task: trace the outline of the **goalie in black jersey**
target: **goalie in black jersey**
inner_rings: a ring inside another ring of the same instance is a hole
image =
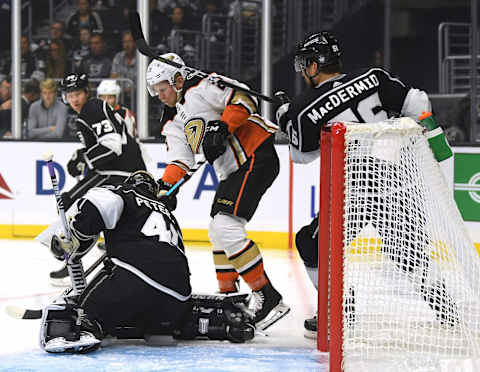
[[[72,189],[62,194],[63,201],[66,209],[70,207],[74,201],[84,195],[90,188],[107,184],[115,184],[122,183],[133,171],[146,169],[139,145],[129,133],[125,120],[104,101],[96,98],[88,99],[88,77],[84,74],[69,74],[61,82],[61,89],[64,102],[68,103],[78,115],[76,120],[77,134],[83,147],[75,151],[67,166],[68,173],[74,177],[85,175]],[[50,273],[52,284],[57,285],[65,285],[64,278],[68,277],[68,270],[64,265],[60,270]],[[51,227],[37,239],[49,247],[52,231],[56,226]]]
[[[342,73],[341,48],[335,37],[327,31],[311,34],[299,45],[295,54],[294,65],[296,72],[300,72],[308,88],[290,102],[286,102],[277,109],[276,116],[280,129],[288,135],[290,152],[293,161],[297,163],[309,163],[320,156],[320,135],[322,126],[335,122],[346,122],[371,123],[384,121],[393,116],[411,117],[418,120],[424,113],[431,112],[431,104],[426,92],[409,86],[380,67],[367,68],[348,74]],[[397,247],[394,241],[401,241],[393,228],[391,220],[385,219],[388,203],[381,203],[381,197],[377,193],[363,201],[372,206],[369,217],[365,218],[363,224],[372,223],[384,240],[382,247],[385,254],[391,257],[403,272],[408,273],[419,269],[424,264],[425,273],[428,268],[429,258],[424,250],[419,252],[409,245]],[[312,281],[317,288],[318,228],[318,217],[311,224],[302,228],[296,239],[297,246]],[[428,294],[421,282],[421,294],[443,324],[454,325],[457,316],[455,307],[442,284],[432,288]],[[425,219],[421,212],[405,209],[400,217],[407,233],[414,230],[413,221],[420,224],[420,229],[424,229]],[[305,320],[306,331],[316,331],[316,318]],[[373,175],[383,169],[371,169],[366,166],[365,173]],[[372,181],[373,193],[378,192],[378,182]],[[402,179],[394,180],[400,191],[402,187]],[[435,297],[443,299],[443,304],[434,303]],[[358,226],[354,230],[359,233]],[[357,208],[366,208],[361,205]]]
[[[242,343],[254,337],[253,319],[244,311],[247,294],[234,296],[218,295],[191,295],[190,274],[179,225],[167,205],[157,198],[158,186],[153,177],[145,171],[134,172],[122,185],[92,188],[67,211],[68,225],[72,238],[67,241],[63,235],[56,238],[59,244],[52,246],[52,253],[61,260],[65,252],[77,259],[85,255],[97,240],[99,234],[103,231],[105,237],[107,257],[104,267],[91,281],[79,297],[62,297],[44,309],[40,334],[40,346],[48,352],[86,352],[95,350],[106,335],[122,338],[143,338],[148,335],[172,335],[178,339],[204,338]]]

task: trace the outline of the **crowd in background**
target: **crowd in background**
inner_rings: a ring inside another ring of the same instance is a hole
[[[22,139],[54,138],[75,139],[74,112],[63,104],[57,86],[59,81],[70,72],[85,73],[92,82],[91,95],[95,95],[95,88],[102,79],[109,78],[118,79],[122,90],[121,103],[131,107],[135,101],[136,61],[136,48],[129,26],[128,16],[130,11],[136,10],[136,0],[76,0],[74,10],[66,20],[55,19],[49,26],[49,35],[45,38],[37,38],[34,31],[32,40],[25,34],[21,38],[22,118]],[[258,7],[259,2],[232,1],[227,9],[224,2],[216,0],[150,0],[150,43],[160,53],[168,52],[169,36],[177,29],[200,31],[203,14],[224,14],[234,16],[238,6],[250,3],[252,7]],[[0,58],[0,138],[11,138],[11,50],[6,50],[4,58]],[[158,135],[154,127],[151,132]]]

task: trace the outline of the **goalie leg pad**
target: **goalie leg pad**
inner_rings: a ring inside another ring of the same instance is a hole
[[[97,349],[100,345],[103,335],[100,325],[94,320],[89,319],[82,309],[76,305],[72,299],[65,298],[46,307],[43,312],[40,333],[40,344],[41,348],[48,352],[55,353],[69,352],[80,353],[86,353]]]
[[[241,343],[253,339],[254,335],[255,329],[251,315],[245,311],[248,294],[243,294],[234,296],[224,295],[192,295],[192,312],[182,328],[174,331],[174,337],[178,339],[197,339],[228,340],[234,343]]]

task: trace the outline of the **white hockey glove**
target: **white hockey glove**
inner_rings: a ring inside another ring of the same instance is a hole
[[[70,240],[66,239],[64,232],[59,235],[53,235],[51,240],[50,249],[55,258],[59,260],[64,260],[65,253],[70,255],[74,252],[79,248],[80,244],[77,238],[72,235]]]

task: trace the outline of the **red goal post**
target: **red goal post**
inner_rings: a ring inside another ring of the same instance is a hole
[[[401,118],[379,123],[335,123],[322,129],[321,140],[318,293],[318,350],[330,353],[330,371],[350,370],[357,360],[393,359],[400,364],[409,357],[418,358],[426,355],[430,358],[480,358],[480,261],[440,169],[432,154],[422,128],[411,119]]]

